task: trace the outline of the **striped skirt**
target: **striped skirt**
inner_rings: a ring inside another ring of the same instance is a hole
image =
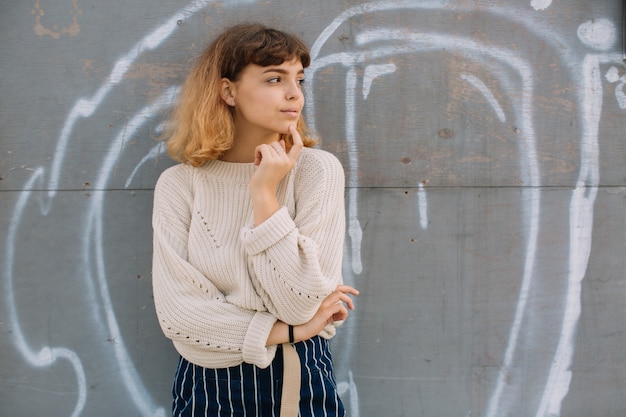
[[[275,358],[269,367],[262,369],[254,365],[244,363],[230,368],[212,369],[195,365],[180,357],[173,388],[173,417],[238,417],[242,416],[255,417],[280,417],[283,365],[282,350],[279,346]],[[345,413],[343,405],[338,395],[328,340],[317,336],[312,339],[294,344],[301,362],[301,383],[299,413],[299,417],[343,417]]]

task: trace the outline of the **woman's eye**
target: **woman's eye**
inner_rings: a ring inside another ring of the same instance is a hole
[[[297,81],[300,86],[301,86],[305,83],[305,79],[303,77],[302,79],[298,79]]]
[[[268,80],[269,83],[276,83],[280,82],[280,77],[273,77]]]

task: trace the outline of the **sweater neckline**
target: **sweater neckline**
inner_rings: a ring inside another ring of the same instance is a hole
[[[215,178],[218,178],[223,181],[241,184],[248,184],[251,177],[255,170],[255,166],[253,162],[248,163],[236,162],[228,162],[217,159],[208,161],[204,166],[203,171],[207,174]]]
[[[229,162],[217,159],[206,162],[202,168],[204,173],[220,180],[221,181],[239,184],[249,184],[250,179],[256,168],[255,164],[252,162],[247,163],[243,162]],[[309,152],[310,148],[303,148],[301,152],[299,160],[301,160],[303,155]]]

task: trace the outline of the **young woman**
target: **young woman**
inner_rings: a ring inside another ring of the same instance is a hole
[[[295,36],[256,24],[242,24],[227,29],[202,54],[186,80],[170,124],[167,146],[169,155],[181,163],[162,172],[155,189],[153,219],[154,242],[153,283],[155,304],[160,325],[181,356],[173,385],[173,416],[344,416],[344,410],[337,393],[328,341],[353,307],[351,296],[359,291],[342,283],[341,269],[345,227],[343,170],[338,160],[329,153],[310,147],[315,143],[307,135],[302,117],[304,70],[311,62],[307,47]],[[296,375],[295,384],[282,379]]]

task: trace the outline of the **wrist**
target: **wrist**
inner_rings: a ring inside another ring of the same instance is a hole
[[[254,224],[258,226],[270,217],[277,211],[280,209],[280,205],[276,196],[275,192],[258,190],[250,193],[251,197],[254,215]]]
[[[288,325],[285,323],[280,321],[276,321],[271,330],[266,342],[266,346],[277,345],[284,343],[288,340]]]
[[[250,182],[248,187],[252,199],[256,199],[262,201],[269,199],[276,198],[276,193],[277,187],[272,185],[264,184],[255,184]]]
[[[306,324],[301,325],[293,326],[293,329],[294,343],[307,340],[314,336],[309,334],[310,333],[307,329],[307,328]]]

